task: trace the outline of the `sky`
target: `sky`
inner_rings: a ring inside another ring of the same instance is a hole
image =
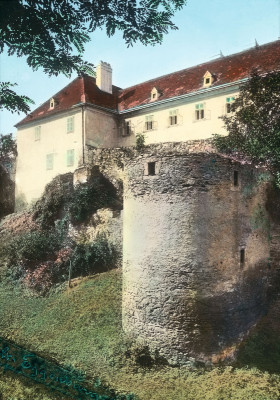
[[[171,31],[165,36],[161,45],[151,46],[145,46],[139,43],[127,48],[120,32],[109,39],[104,31],[99,30],[91,34],[91,42],[86,45],[84,59],[97,65],[100,60],[110,63],[113,70],[113,84],[122,88],[128,87],[147,80],[218,58],[221,51],[224,56],[245,50],[255,45],[255,39],[259,45],[277,40],[280,36],[280,0],[188,0],[187,4],[182,10],[178,11],[173,19],[179,30]],[[50,78],[40,70],[34,72],[26,63],[25,59],[4,54],[0,55],[0,81],[8,81],[19,84],[16,89],[19,94],[25,94],[35,101],[30,110],[33,110],[50,98],[75,78],[76,73],[69,79],[62,75]],[[24,114],[13,114],[7,111],[0,111],[0,133],[4,134],[17,132],[14,125],[23,118]]]

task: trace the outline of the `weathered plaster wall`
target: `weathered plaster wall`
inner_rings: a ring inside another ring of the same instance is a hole
[[[135,144],[135,136],[122,136],[122,131],[120,130],[119,119],[117,115],[112,113],[97,109],[98,108],[91,108],[87,107],[85,111],[85,123],[86,145],[98,148],[108,148],[124,146],[130,146]]]
[[[144,109],[129,113],[122,114],[122,118],[131,123],[132,133],[131,137],[135,139],[135,135],[139,133],[144,133],[145,137],[145,143],[149,144],[165,142],[176,142],[211,138],[211,135],[215,133],[226,135],[227,133],[223,126],[223,121],[219,118],[226,114],[226,101],[227,97],[237,96],[239,92],[226,89],[221,93],[212,93],[212,96],[207,92],[195,98],[193,97],[186,99],[182,102],[177,101],[171,102],[161,106],[156,104],[152,108],[152,102],[150,102],[151,107],[148,109]],[[197,120],[195,116],[196,104],[203,104],[204,110],[204,118]],[[145,116],[153,116],[154,125],[152,130],[145,131]],[[169,112],[177,110],[177,125],[170,125]]]
[[[16,199],[18,203],[30,203],[31,201],[39,198],[43,192],[46,184],[50,182],[56,175],[74,171],[79,166],[82,161],[82,114],[80,109],[67,111],[64,115],[60,114],[52,118],[44,119],[35,123],[31,123],[17,130],[17,147],[18,151],[16,177]],[[67,159],[66,161],[67,150],[74,150],[74,162],[72,166],[67,166]],[[73,132],[67,133],[67,117],[74,117],[74,127]],[[53,154],[53,169],[47,169],[46,162],[46,158],[47,154]],[[40,140],[36,140],[35,132],[35,128],[41,126]]]
[[[265,207],[267,183],[262,180],[263,172],[248,165],[243,165],[213,153],[201,153],[192,146],[189,155],[182,150],[187,144],[152,146],[145,152],[126,161],[125,169],[124,198],[123,325],[125,331],[139,341],[157,349],[172,362],[185,362],[191,357],[198,359],[216,361],[231,353],[235,345],[266,310],[269,268],[270,234],[269,217]],[[156,176],[147,175],[147,162],[156,162]],[[245,249],[245,262],[240,262],[240,250]],[[238,172],[238,185],[234,186],[234,171]]]

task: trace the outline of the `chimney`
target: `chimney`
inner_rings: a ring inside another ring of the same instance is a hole
[[[112,93],[112,69],[109,63],[108,63],[101,61],[100,62],[97,66],[96,73],[96,84],[99,88],[99,89],[108,93]]]

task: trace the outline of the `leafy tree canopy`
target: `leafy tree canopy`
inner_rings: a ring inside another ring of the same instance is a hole
[[[0,134],[0,163],[4,164],[8,162],[12,159],[17,155],[17,149],[15,141],[12,137],[12,133],[5,135]]]
[[[129,46],[138,41],[146,45],[151,44],[161,43],[164,35],[171,29],[178,29],[171,20],[175,11],[183,7],[187,0],[12,0],[4,1],[0,0],[0,53],[6,49],[9,55],[26,56],[28,65],[34,70],[42,67],[45,73],[50,76],[62,73],[69,77],[73,71],[91,74],[93,65],[82,59],[85,44],[91,40],[89,34],[99,28],[105,28],[108,36],[112,36],[117,30],[122,31],[125,43]],[[20,98],[14,97],[14,101],[11,107],[11,96],[7,104],[5,96],[1,104],[11,110],[28,112],[30,100],[26,96]]]
[[[250,157],[253,161],[263,163],[267,165],[280,183],[280,71],[269,72],[261,75],[257,71],[253,71],[248,81],[241,86],[239,95],[231,106],[231,115],[222,117],[229,135],[225,137],[218,135],[214,135],[214,143],[220,151],[229,153],[233,152],[237,152]]]

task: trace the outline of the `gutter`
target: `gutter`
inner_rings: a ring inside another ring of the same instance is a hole
[[[155,106],[172,102],[188,98],[191,98],[197,96],[201,94],[207,93],[234,86],[238,86],[241,84],[246,82],[250,78],[244,78],[244,79],[237,81],[233,83],[229,83],[217,86],[218,87],[213,87],[202,89],[196,92],[193,92],[178,96],[177,96],[170,98],[157,101],[152,104],[150,103],[137,106],[121,111],[118,112],[120,115],[139,110],[154,106]]]

